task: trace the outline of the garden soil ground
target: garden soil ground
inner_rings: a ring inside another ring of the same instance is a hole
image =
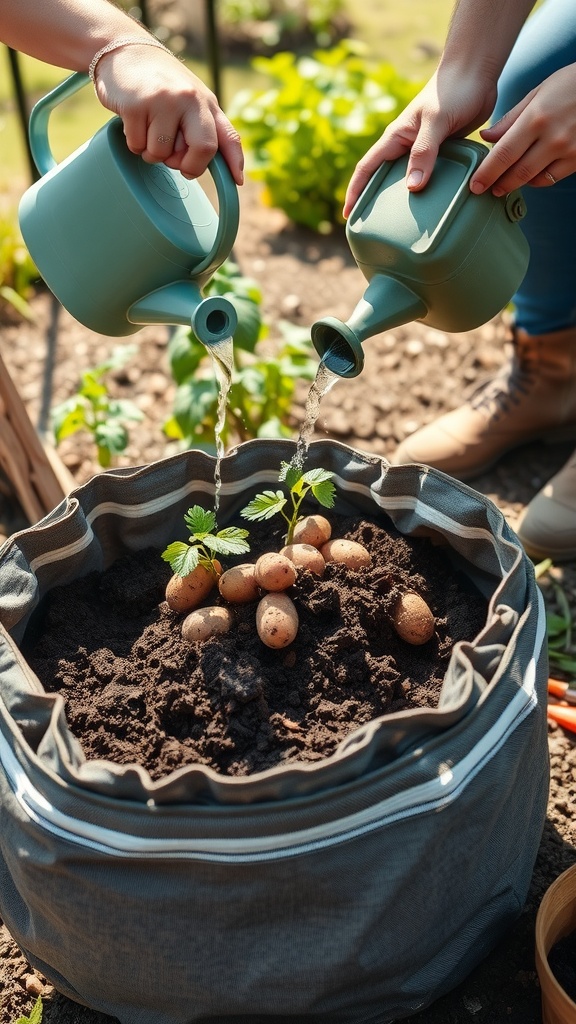
[[[463,393],[499,367],[504,358],[505,321],[498,319],[467,335],[447,335],[414,323],[366,342],[366,367],[358,379],[339,382],[323,400],[315,436],[336,438],[362,450],[388,455],[404,436],[439,413],[459,404]],[[575,793],[576,789],[576,736],[550,725],[551,790],[544,832],[524,913],[496,949],[459,988],[408,1021],[417,1024],[541,1024],[540,995],[534,963],[534,919],[546,886],[576,859]],[[265,316],[270,325],[272,346],[282,318],[307,327],[318,317],[329,314],[346,319],[363,292],[364,282],[353,261],[342,233],[320,237],[288,224],[281,213],[264,208],[257,187],[250,183],[241,191],[241,223],[234,255],[244,273],[257,279],[263,290]],[[35,424],[45,429],[50,407],[77,391],[80,372],[107,357],[116,341],[89,333],[55,305],[48,294],[42,292],[34,299],[35,323],[13,322],[0,326],[0,351]],[[112,378],[111,389],[117,394],[134,399],[146,417],[131,430],[130,445],[119,464],[138,465],[161,457],[175,450],[162,434],[162,424],[170,412],[174,391],[166,361],[167,329],[147,327],[137,335],[138,356]],[[35,991],[44,994],[44,1024],[114,1024],[113,1020],[63,998],[32,971],[4,928],[0,928],[0,1024],[13,1024],[19,1013],[30,1012]],[[506,457],[490,472],[474,481],[475,488],[494,500],[513,527],[525,503],[563,463],[571,452],[571,444],[552,447],[534,444]],[[576,566],[556,566],[540,581],[549,610],[560,612],[563,597],[576,617]],[[77,436],[61,446],[60,455],[76,483],[82,483],[97,471],[89,438]],[[0,529],[5,535],[26,524],[8,481],[0,481]],[[302,386],[294,419],[295,433],[300,425],[307,387]]]

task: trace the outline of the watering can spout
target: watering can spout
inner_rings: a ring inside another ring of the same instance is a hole
[[[172,282],[154,290],[132,304],[127,313],[127,318],[132,324],[149,325],[153,324],[172,325],[185,325],[191,327],[198,339],[208,347],[233,336],[237,326],[237,316],[235,308],[229,300],[222,296],[211,296],[203,298],[198,285],[191,279]]]
[[[371,279],[364,295],[346,323],[329,316],[314,323],[311,330],[312,341],[323,362],[332,373],[348,378],[357,376],[362,370],[364,364],[363,341],[379,333],[423,317],[427,311],[426,303],[403,283],[392,277],[382,274],[375,274]]]

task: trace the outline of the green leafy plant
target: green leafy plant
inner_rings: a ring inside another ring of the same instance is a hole
[[[234,364],[224,426],[221,436],[225,448],[231,440],[240,442],[257,437],[291,437],[293,432],[291,418],[295,391],[299,380],[314,380],[317,364],[308,331],[284,321],[277,325],[281,336],[278,344],[263,345],[269,333],[261,314],[261,291],[253,280],[243,276],[232,261],[218,270],[205,290],[207,294],[225,294],[235,307],[238,317],[238,327],[234,335],[233,356]],[[215,448],[214,432],[217,420],[219,391],[208,350],[187,327],[174,331],[168,347],[168,356],[172,375],[177,385],[172,416],[163,427],[167,436],[182,443],[186,447],[199,447],[212,452]]]
[[[31,1011],[29,1016],[19,1016],[13,1024],[41,1024],[43,1013],[43,1006],[41,997],[39,995]]]
[[[96,445],[99,465],[104,469],[111,465],[113,457],[123,452],[127,446],[129,439],[125,421],[140,421],[144,416],[132,401],[111,397],[103,380],[106,374],[122,368],[137,350],[136,346],[116,346],[109,359],[82,374],[80,387],[75,394],[52,410],[52,423],[56,444],[60,443],[63,439],[79,431],[86,431],[91,434]]]
[[[228,527],[218,531],[215,513],[197,505],[189,508],[183,518],[190,532],[188,542],[177,541],[169,544],[162,554],[162,558],[169,563],[174,574],[183,577],[188,576],[199,564],[216,575],[218,570],[214,563],[215,554],[226,555],[241,554],[249,551],[248,537],[249,531],[236,527]]]
[[[220,13],[222,25],[243,28],[250,22],[261,22],[261,30],[257,35],[260,41],[270,47],[278,45],[286,33],[297,33],[306,32],[313,36],[319,44],[326,45],[331,41],[336,33],[334,22],[342,16],[344,9],[343,0],[221,0]]]
[[[28,252],[17,229],[11,221],[3,219],[0,223],[0,306],[3,304],[12,308],[21,316],[29,320],[34,320],[34,315],[28,300],[32,290],[32,284],[39,276],[37,269]]]
[[[547,610],[546,615],[548,643],[548,656],[550,665],[576,680],[576,651],[574,645],[573,616],[565,589],[549,574],[554,565],[551,559],[546,559],[535,566],[535,574],[538,581],[546,576],[549,585],[552,589],[558,610],[554,612]]]
[[[265,185],[264,198],[269,204],[283,210],[292,221],[326,233],[334,225],[343,223],[342,210],[347,186],[357,162],[413,97],[421,85],[402,76],[389,64],[369,65],[361,55],[361,44],[346,40],[329,50],[318,51],[309,57],[287,52],[253,59],[253,68],[272,80],[272,87],[238,92],[227,112],[241,135],[252,162],[248,172]]]
[[[285,483],[288,490],[288,496],[281,490],[267,490],[257,494],[247,506],[241,510],[241,515],[248,520],[259,521],[267,520],[278,514],[283,517],[288,526],[285,538],[286,545],[292,543],[295,526],[301,517],[300,510],[303,501],[311,495],[325,508],[333,508],[335,498],[335,487],[330,478],[335,475],[319,467],[306,472],[286,462],[282,462],[279,480]]]

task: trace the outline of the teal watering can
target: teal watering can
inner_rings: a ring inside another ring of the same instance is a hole
[[[529,247],[519,223],[527,211],[519,190],[497,198],[490,191],[478,196],[470,192],[468,181],[488,151],[487,147],[470,139],[448,140],[441,147],[431,180],[421,193],[409,193],[405,184],[408,156],[383,164],[371,179],[353,209],[346,226],[347,240],[358,266],[368,281],[368,288],[347,322],[328,316],[312,324],[312,342],[328,369],[342,377],[356,377],[364,367],[363,341],[377,334],[415,320],[447,332],[465,332],[484,324],[504,308],[520,285],[528,267]]]
[[[222,155],[218,152],[208,167],[216,189],[218,213],[198,181],[191,181],[163,164],[149,164],[127,150],[121,119],[114,116],[88,142],[59,164],[54,160],[48,138],[48,123],[51,110],[90,81],[87,75],[75,73],[37,103],[31,113],[29,131],[32,154],[42,177],[22,195],[19,210],[20,227],[27,247],[43,279],[64,307],[83,325],[100,334],[119,337],[135,333],[145,324],[189,325],[201,341],[208,346],[233,335],[238,321],[232,302],[220,296],[202,297],[202,290],[214,272],[230,254],[238,230],[239,206],[237,189]]]

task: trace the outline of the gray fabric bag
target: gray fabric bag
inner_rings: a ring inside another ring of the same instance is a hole
[[[30,960],[63,994],[128,1024],[195,1024],[278,1021],[382,1024],[413,1014],[459,983],[494,946],[523,908],[545,818],[548,790],[545,615],[531,565],[500,512],[484,496],[438,472],[416,466],[389,467],[386,461],[329,440],[310,446],[309,463],[333,471],[338,494],[336,512],[376,515],[383,509],[401,532],[444,538],[456,566],[463,569],[490,601],[486,624],[473,643],[455,644],[437,709],[389,714],[351,733],[332,757],[312,765],[284,765],[248,778],[226,778],[200,765],[188,766],[155,783],[141,767],[87,760],[67,727],[62,696],[46,694],[18,650],[32,612],[50,588],[106,566],[126,552],[165,544],[182,534],[184,513],[193,503],[211,505],[215,459],[194,450],[139,469],[111,471],[92,479],[37,525],[10,538],[0,553],[0,913],[14,938]],[[292,458],[293,442],[253,441],[239,447],[223,460],[220,526],[263,488],[277,485],[280,461]]]

